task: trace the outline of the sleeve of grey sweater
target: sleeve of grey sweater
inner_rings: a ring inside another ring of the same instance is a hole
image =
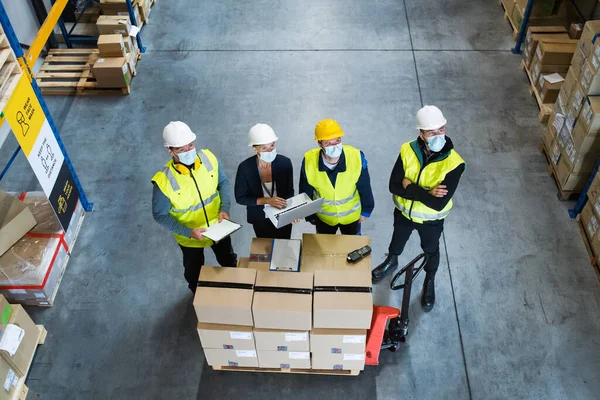
[[[231,205],[231,194],[232,190],[231,185],[225,173],[221,163],[219,160],[217,160],[219,165],[218,181],[218,185],[217,189],[219,193],[221,201],[220,211],[229,213]]]
[[[165,228],[170,231],[186,237],[190,237],[192,229],[188,228],[181,224],[168,213],[171,207],[171,202],[167,196],[161,191],[155,183],[153,183],[152,210],[153,216],[156,221]]]

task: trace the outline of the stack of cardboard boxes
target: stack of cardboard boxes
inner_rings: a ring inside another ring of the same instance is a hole
[[[136,21],[139,28],[148,23],[151,10],[151,6],[156,2],[153,0],[132,0],[132,4]],[[104,15],[125,16],[129,16],[129,11],[125,0],[100,0],[100,9]]]
[[[281,369],[360,370],[364,369],[366,334],[371,322],[373,304],[371,290],[370,261],[368,257],[354,265],[349,265],[345,259],[348,253],[369,243],[368,237],[347,237],[328,235],[304,235],[300,272],[273,272],[269,270],[271,250],[274,240],[254,238],[249,259],[241,259],[238,268],[203,267],[194,303],[199,322],[198,331],[208,364],[213,366],[274,368]]]
[[[553,166],[557,180],[562,190],[580,192],[584,187],[600,153],[600,96],[600,41],[596,40],[600,33],[600,21],[589,21],[585,26],[581,37],[576,47],[567,75],[558,95],[548,126],[548,130],[542,141],[547,152],[552,155]]]
[[[10,305],[5,298],[0,295],[0,382],[3,382],[3,387],[0,391],[0,400],[8,400],[18,398],[26,377],[38,344],[43,333],[43,328],[38,327],[32,320],[21,305]]]
[[[532,9],[529,22],[529,26],[550,25],[557,25],[561,23],[562,18],[559,14],[563,13],[560,8],[561,2],[560,0],[536,0]],[[526,0],[500,0],[516,32],[519,31],[522,23],[528,1]]]
[[[600,176],[598,173],[594,176],[587,193],[588,199],[584,207],[579,216],[579,220],[582,225],[590,249],[594,258],[598,259],[600,256],[600,193]]]
[[[136,65],[139,55],[139,51],[135,37],[135,31],[132,27],[128,16],[111,16],[101,15],[97,22],[97,26],[99,33],[98,43],[99,55],[97,60],[93,66],[93,73],[99,87],[108,88],[125,88],[129,87],[132,77],[136,75]]]

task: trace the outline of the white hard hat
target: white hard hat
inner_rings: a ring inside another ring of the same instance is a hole
[[[260,145],[267,144],[277,141],[278,137],[276,136],[274,130],[270,126],[266,124],[258,123],[251,128],[248,135],[249,143],[249,147],[256,145]]]
[[[196,135],[192,131],[188,125],[183,122],[179,121],[171,121],[163,130],[164,147],[182,147],[187,145],[192,142],[196,140]]]
[[[440,109],[434,106],[427,105],[418,110],[416,116],[417,128],[421,130],[435,130],[440,128],[446,125],[447,121],[444,117]]]

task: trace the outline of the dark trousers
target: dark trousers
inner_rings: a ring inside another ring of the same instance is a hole
[[[269,219],[265,219],[260,221],[254,222],[252,224],[255,234],[257,238],[289,239],[291,238],[292,228],[292,224],[277,229]]]
[[[204,248],[199,248],[185,247],[180,245],[183,254],[184,276],[189,286],[190,289],[194,294],[196,289],[199,278],[201,267],[205,264]],[[230,237],[226,237],[219,242],[212,245],[211,247],[216,257],[219,264],[224,267],[237,267],[237,256],[234,252]]]
[[[316,218],[316,224],[315,222],[316,230],[317,234],[336,234],[339,228],[341,234],[346,235],[357,235],[360,229],[360,225],[358,220],[350,224],[345,225],[341,224],[338,224],[334,226],[331,226]]]
[[[443,230],[443,220],[427,221],[422,224],[414,222],[406,218],[399,210],[395,209],[394,214],[394,230],[389,249],[389,254],[400,255],[403,251],[406,243],[410,237],[413,230],[417,230],[420,237],[422,250],[428,257],[427,263],[424,267],[425,271],[435,273],[438,269],[440,257],[439,246],[439,240]]]

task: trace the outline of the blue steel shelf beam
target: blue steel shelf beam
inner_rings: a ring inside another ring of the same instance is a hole
[[[64,156],[64,160],[68,167],[72,175],[74,183],[79,191],[81,201],[83,208],[87,211],[93,211],[93,203],[89,202],[82,187],[79,179],[75,171],[62,140],[45,101],[35,79],[31,74],[29,76],[32,80],[31,84],[45,115],[60,148]],[[17,58],[22,60],[25,66],[27,64],[25,60],[23,51],[1,0],[0,1],[0,22],[12,48]]]

